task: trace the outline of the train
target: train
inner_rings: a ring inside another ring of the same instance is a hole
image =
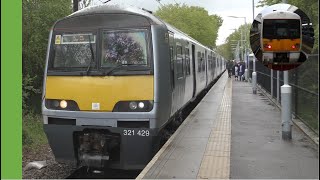
[[[43,128],[57,163],[72,163],[78,166],[85,166],[100,169],[106,167],[116,169],[132,170],[143,169],[159,149],[160,131],[178,114],[204,90],[226,70],[226,60],[215,51],[205,46],[146,10],[132,7],[123,7],[112,5],[99,5],[85,8],[55,22],[50,31],[44,75],[42,102]]]
[[[263,64],[272,64],[285,65],[300,64],[299,60],[302,46],[302,30],[301,19],[299,15],[293,12],[285,11],[279,10],[281,11],[275,11],[265,14],[261,19],[261,34],[260,41],[262,53],[262,58]]]

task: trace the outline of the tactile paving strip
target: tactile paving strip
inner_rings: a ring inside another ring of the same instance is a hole
[[[200,179],[229,179],[230,175],[230,166],[231,132],[231,109],[232,87],[232,81],[229,79],[226,86],[220,107],[219,108],[217,116],[212,129],[208,143],[206,147],[205,155],[203,157],[197,178]]]

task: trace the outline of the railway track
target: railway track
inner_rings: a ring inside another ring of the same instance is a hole
[[[89,169],[86,167],[80,167],[65,178],[66,179],[134,179],[138,176],[141,171],[142,170],[120,170],[110,169],[106,169],[103,171],[96,171]]]
[[[142,170],[118,170],[106,168],[104,171],[95,171],[84,166],[77,169],[70,174],[64,179],[134,179],[139,175]],[[211,88],[221,76],[220,74],[217,79],[212,82],[208,87],[208,88],[201,92],[195,100],[187,105],[183,111],[173,118],[177,119],[175,121],[171,121],[164,129],[165,130],[162,135],[163,137],[163,141],[159,143],[161,143],[160,147],[165,143],[180,125],[183,121],[203,98]]]

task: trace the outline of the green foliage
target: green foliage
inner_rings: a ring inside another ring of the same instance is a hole
[[[35,88],[33,85],[34,81],[37,77],[38,76],[31,78],[29,74],[27,74],[24,78],[23,76],[22,96],[22,100],[23,114],[26,114],[31,109],[27,107],[30,104],[29,99],[30,101],[30,96],[41,93],[40,92],[40,89]]]
[[[185,4],[168,4],[170,5],[165,5],[158,9],[155,14],[168,23],[187,34],[201,43],[211,48],[216,47],[216,41],[218,34],[218,30],[222,23],[222,18],[216,15],[209,15],[207,11],[204,8],[195,6],[188,6]]]
[[[28,115],[23,116],[23,123],[22,142],[23,146],[31,147],[35,147],[47,143],[47,140],[45,134],[43,130],[43,124],[42,119],[39,115],[35,115],[31,113],[27,114]]]
[[[71,13],[72,12],[71,1],[69,0],[23,0],[22,3],[22,43],[23,49],[22,53],[23,69],[23,102],[30,100],[30,96],[34,95],[34,93],[41,89],[43,80],[43,72],[45,64],[45,60],[49,33],[51,28],[55,21]],[[31,107],[27,107],[25,103],[23,108],[27,108],[31,109]]]
[[[217,53],[224,57],[224,58],[229,60],[234,59],[233,55],[231,51],[231,47],[229,43],[225,43],[223,44],[218,46],[216,50],[217,50]]]
[[[218,46],[217,50],[219,54],[228,59],[235,59],[235,53],[234,55],[235,50],[232,49],[232,45],[237,44],[238,40],[240,44],[241,36],[241,32],[243,33],[242,37],[243,39],[241,40],[246,40],[244,46],[247,47],[247,52],[249,55],[250,45],[249,36],[250,32],[251,24],[245,24],[247,25],[242,25],[226,38],[225,44]],[[244,54],[244,49],[242,49],[242,50]]]

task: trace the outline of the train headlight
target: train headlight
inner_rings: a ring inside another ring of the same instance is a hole
[[[137,103],[135,102],[130,102],[129,104],[129,108],[133,110],[137,109]]]
[[[67,107],[67,101],[63,100],[61,101],[60,102],[60,107],[64,109]]]
[[[139,102],[138,107],[141,109],[145,107],[143,106],[145,106],[143,102]]]
[[[138,101],[121,101],[117,102],[115,106],[114,107],[113,112],[150,112],[153,108],[153,101],[145,100],[142,100]]]
[[[62,110],[74,111],[78,111],[80,110],[76,102],[72,100],[67,100],[51,99],[45,99],[45,105],[47,109]]]
[[[57,106],[58,108],[60,104],[58,100],[53,100],[52,103],[53,106],[57,108]]]

